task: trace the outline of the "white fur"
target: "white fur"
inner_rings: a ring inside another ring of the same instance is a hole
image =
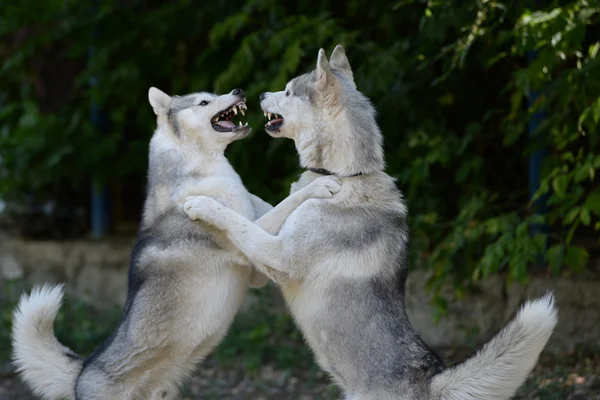
[[[224,150],[229,143],[247,136],[249,129],[232,132],[218,132],[212,128],[211,119],[215,114],[240,102],[241,96],[232,94],[220,96],[208,93],[199,93],[175,99],[153,87],[147,95],[159,122],[150,144],[149,187],[140,232],[152,238],[148,241],[142,240],[133,267],[133,276],[146,276],[133,297],[128,299],[129,310],[124,314],[125,322],[118,326],[108,346],[90,358],[83,369],[83,361],[58,342],[53,333],[53,322],[62,299],[62,286],[35,288],[30,296],[24,295],[15,316],[13,331],[14,361],[25,382],[39,395],[47,399],[74,398],[89,400],[104,399],[168,399],[176,396],[180,382],[192,372],[196,364],[221,341],[241,304],[249,284],[260,287],[268,282],[266,276],[254,270],[247,260],[219,233],[209,227],[189,221],[181,206],[187,196],[198,194],[209,195],[252,221],[273,207],[247,191],[241,180],[224,155]],[[209,244],[208,234],[219,246]]]
[[[82,362],[71,360],[63,355],[70,351],[57,341],[53,332],[53,324],[57,313],[62,303],[63,291],[63,285],[45,285],[35,287],[29,295],[23,294],[13,317],[12,337],[13,341],[13,360],[18,372],[22,374],[23,379],[27,382],[34,393],[44,399],[72,398],[76,379],[81,367]]]
[[[291,214],[303,203],[310,199],[330,199],[342,189],[338,179],[331,177],[320,177],[301,189],[293,193],[271,210],[253,223],[248,220],[241,222],[241,229],[248,228],[253,229],[254,223],[261,228],[261,232],[265,232],[271,235],[275,234],[280,231],[283,225]],[[185,201],[184,206],[184,210],[193,221],[198,219],[210,222],[214,225],[218,227],[226,226],[228,221],[233,224],[240,222],[237,218],[242,216],[236,213],[228,215],[222,213],[224,206],[208,196],[197,195],[188,197]],[[281,282],[283,274],[279,270],[272,269],[260,271],[267,275],[276,282]],[[224,219],[221,224],[215,223],[213,219],[207,218],[207,215],[212,215],[218,219]],[[266,250],[268,253],[271,243],[266,243],[266,245],[256,251]],[[269,253],[263,256],[270,257]],[[265,236],[266,239],[273,236]],[[281,247],[277,249],[281,252]]]
[[[370,118],[361,121],[366,129],[376,130],[377,134],[365,142],[358,142],[357,138],[365,136],[349,134],[349,129],[356,125],[351,119],[344,104],[344,96],[349,93],[356,95],[352,72],[342,47],[338,46],[332,55],[332,61],[337,73],[342,77],[342,81],[335,75],[322,49],[320,50],[315,71],[314,95],[311,99],[306,90],[301,91],[295,90],[296,85],[306,87],[311,85],[295,82],[308,76],[299,77],[287,83],[283,91],[264,93],[264,99],[260,101],[264,112],[281,114],[284,119],[283,125],[275,132],[270,130],[266,131],[273,137],[293,139],[300,158],[300,164],[304,167],[320,168],[325,166],[339,176],[350,176],[356,173],[372,173],[383,169],[384,163],[383,158],[382,139],[374,119]],[[367,147],[369,150],[370,160],[367,164],[361,159]],[[363,101],[365,107],[372,110],[371,104],[367,101]]]
[[[515,319],[507,325],[479,351],[472,357],[460,364],[446,370],[434,378],[431,386],[433,398],[444,400],[505,400],[514,396],[517,390],[523,383],[537,362],[538,357],[548,340],[557,322],[557,314],[553,294],[549,293],[541,298],[525,303],[519,311]]]
[[[214,114],[240,101],[239,96],[201,93],[175,99],[154,88],[149,91],[149,100],[158,118],[158,127],[151,141],[148,191],[139,238],[151,237],[140,241],[132,272],[133,280],[139,274],[146,277],[128,301],[129,308],[109,345],[91,357],[82,369],[83,360],[67,357],[70,351],[58,343],[52,332],[52,323],[60,304],[63,287],[35,289],[30,297],[25,295],[15,316],[13,339],[15,346],[15,361],[25,381],[38,394],[48,399],[73,398],[88,400],[137,399],[170,399],[176,396],[179,384],[222,339],[242,302],[249,284],[259,287],[267,283],[267,277],[253,268],[245,257],[227,239],[222,233],[209,226],[190,221],[181,206],[185,201],[188,214],[193,218],[205,194],[220,206],[230,208],[249,222],[257,219],[272,231],[278,231],[285,218],[307,199],[314,197],[329,198],[340,189],[335,179],[325,178],[314,183],[274,208],[246,190],[240,178],[223,154],[227,144],[246,135],[248,130],[233,132],[218,132],[211,127],[210,119]]]
[[[378,315],[375,310],[382,305],[375,302],[379,292],[369,283],[376,282],[391,296],[391,285],[398,284],[396,272],[409,267],[395,258],[395,251],[407,252],[408,232],[400,223],[390,227],[391,221],[405,220],[407,209],[393,179],[384,173],[380,131],[374,120],[374,110],[361,94],[355,91],[351,70],[342,50],[331,56],[337,72],[333,73],[321,49],[315,71],[294,79],[282,92],[265,93],[261,102],[264,111],[283,115],[284,122],[277,132],[269,131],[269,135],[294,139],[303,166],[330,170],[341,178],[342,188],[334,198],[306,201],[282,222],[280,232],[273,233],[257,222],[253,223],[206,196],[184,206],[194,216],[226,232],[228,237],[255,266],[277,282],[318,363],[342,387],[347,400],[506,400],[515,393],[535,364],[556,323],[556,313],[551,295],[526,304],[516,318],[472,358],[435,376],[442,367],[430,352],[426,365],[419,364],[427,350],[410,325],[403,306],[402,293],[387,303],[397,308],[398,319],[385,323],[390,314]],[[292,187],[292,196],[315,180],[319,175],[306,171]],[[407,372],[391,378],[389,374],[390,360],[404,364]],[[390,229],[370,242],[368,226]],[[403,326],[403,344],[399,349],[396,331],[389,327],[395,323]],[[361,337],[364,332],[373,333],[372,341],[347,340]],[[343,314],[345,305],[350,303],[354,306],[349,314]],[[381,378],[381,388],[372,382]]]
[[[148,95],[150,104],[153,108],[154,113],[158,116],[162,111],[168,108],[171,102],[172,98],[168,95],[155,87],[150,87]]]

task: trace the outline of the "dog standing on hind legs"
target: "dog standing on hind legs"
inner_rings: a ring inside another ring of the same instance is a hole
[[[111,337],[85,360],[59,343],[53,334],[53,323],[62,300],[62,286],[35,287],[29,295],[23,295],[13,318],[13,361],[22,377],[34,393],[45,399],[109,400],[150,399],[171,399],[176,397],[180,383],[223,338],[246,293],[248,285],[263,286],[268,278],[255,270],[244,256],[217,230],[206,224],[190,220],[182,209],[182,201],[190,195],[207,195],[249,220],[257,219],[266,225],[278,229],[283,214],[288,214],[305,200],[314,197],[331,198],[340,188],[335,179],[324,178],[284,201],[274,208],[246,190],[240,178],[224,156],[226,145],[249,135],[250,127],[241,123],[237,126],[232,120],[238,113],[243,115],[246,108],[243,92],[238,88],[223,96],[203,92],[182,96],[170,96],[152,87],[149,92],[149,100],[157,116],[158,126],[151,140],[150,147],[147,194],[141,225],[131,258],[128,293],[121,320]]]
[[[407,256],[408,238],[407,209],[393,179],[385,173],[381,134],[375,120],[375,111],[368,99],[356,89],[350,64],[342,47],[337,45],[328,62],[323,49],[319,51],[316,69],[290,81],[283,91],[261,94],[261,107],[270,120],[265,127],[270,136],[294,139],[302,167],[308,169],[291,188],[292,194],[324,175],[336,176],[343,183],[340,191],[334,198],[307,200],[282,221],[279,232],[270,231],[205,196],[191,197],[186,200],[184,207],[190,218],[203,220],[224,231],[227,236],[256,267],[275,280],[318,362],[343,390],[347,400],[506,400],[514,395],[536,363],[557,322],[555,305],[551,294],[526,303],[512,320],[474,355],[462,363],[446,369],[442,361],[420,338],[408,319],[404,302],[405,286],[408,271]]]

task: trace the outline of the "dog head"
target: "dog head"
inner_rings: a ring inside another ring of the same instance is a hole
[[[244,94],[241,89],[235,89],[228,94],[218,96],[211,93],[202,92],[179,96],[170,96],[156,88],[152,87],[149,91],[149,100],[157,117],[159,128],[166,127],[172,135],[183,142],[198,142],[202,145],[210,148],[212,144],[219,145],[226,145],[236,140],[246,137],[251,130],[247,123],[238,122],[237,126],[233,120],[239,113],[243,117],[246,107]]]
[[[384,166],[381,132],[375,121],[375,110],[366,96],[358,91],[354,82],[353,73],[343,47],[338,44],[331,55],[331,62],[327,60],[324,50],[319,50],[316,68],[313,71],[290,80],[283,91],[262,93],[260,97],[262,108],[269,120],[264,129],[272,136],[290,138],[294,140],[299,153],[302,166],[306,168],[324,168],[341,176],[359,173],[370,173],[383,170]]]

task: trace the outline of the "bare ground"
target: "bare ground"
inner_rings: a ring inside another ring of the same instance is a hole
[[[314,369],[303,371],[292,368],[279,370],[270,365],[265,365],[252,372],[248,372],[244,367],[222,366],[214,359],[206,361],[183,389],[181,398],[187,400],[199,400],[228,399],[278,400],[289,399],[307,400],[318,399],[331,400],[340,398],[339,391],[329,383],[325,375]],[[521,389],[515,399],[526,400],[600,400],[600,352],[582,351],[560,357],[543,356],[532,375]],[[35,399],[6,365],[0,372],[0,400],[26,400]],[[457,361],[465,357],[465,352],[442,352],[446,359]]]

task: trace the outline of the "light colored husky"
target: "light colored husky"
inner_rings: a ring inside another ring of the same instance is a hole
[[[59,343],[53,334],[53,322],[62,300],[62,286],[45,286],[34,288],[31,294],[22,297],[13,320],[13,360],[24,380],[36,394],[46,399],[163,399],[176,397],[179,383],[193,370],[196,363],[216,346],[225,334],[246,293],[250,281],[255,287],[266,284],[265,276],[252,270],[250,263],[221,233],[208,225],[191,221],[182,210],[183,199],[191,195],[205,194],[234,211],[248,221],[258,219],[268,226],[271,220],[280,225],[280,213],[288,214],[308,197],[330,197],[339,190],[339,184],[331,178],[317,181],[297,196],[290,197],[274,208],[246,190],[240,178],[224,156],[224,151],[229,143],[247,136],[251,129],[246,125],[236,126],[231,119],[246,109],[244,94],[239,88],[224,96],[202,93],[171,97],[152,87],[149,92],[149,100],[157,116],[158,125],[150,144],[148,187],[141,227],[131,258],[128,295],[121,321],[112,336],[87,359],[83,359]]]
[[[503,400],[513,396],[535,364],[558,320],[552,294],[525,304],[508,324],[473,356],[460,364],[446,369],[442,361],[420,338],[408,320],[404,302],[408,246],[407,209],[393,178],[385,174],[381,134],[375,120],[375,111],[368,99],[356,89],[351,68],[343,48],[337,45],[328,62],[323,49],[319,51],[316,69],[289,82],[283,91],[261,94],[261,106],[270,119],[265,129],[272,136],[294,139],[302,167],[308,169],[291,188],[292,194],[324,175],[337,176],[342,182],[341,191],[331,199],[309,200],[300,205],[283,223],[278,234],[269,233],[256,223],[206,197],[189,198],[184,206],[190,217],[203,220],[226,232],[228,237],[256,267],[272,277],[278,283],[291,310],[320,366],[331,374],[349,400],[402,400],[433,399],[456,400]]]

